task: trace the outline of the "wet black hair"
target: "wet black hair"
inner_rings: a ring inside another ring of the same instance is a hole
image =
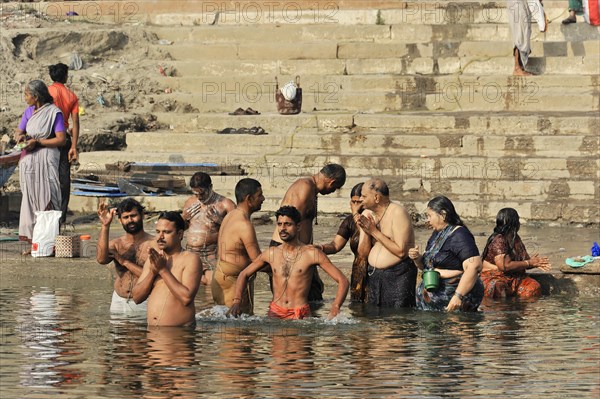
[[[429,201],[427,207],[439,214],[445,213],[444,218],[445,222],[451,225],[460,226],[465,226],[460,217],[457,213],[453,204],[447,197],[443,196],[438,196]]]
[[[236,185],[235,190],[235,194],[237,205],[244,201],[245,198],[254,194],[261,188],[261,184],[257,180],[250,178],[244,178],[239,181]]]
[[[335,182],[335,188],[341,188],[345,184],[346,178],[346,174],[345,170],[341,165],[332,163],[333,164],[328,164],[323,167],[320,171],[325,177],[333,179]]]
[[[277,210],[275,214],[277,220],[280,216],[286,216],[292,219],[296,224],[300,223],[301,219],[301,215],[299,211],[295,207],[291,206],[282,206]]]
[[[128,198],[120,202],[116,209],[117,216],[120,218],[123,212],[129,212],[133,210],[133,209],[137,209],[137,210],[141,216],[144,212],[144,207],[136,200],[132,198]]]
[[[364,184],[365,183],[358,183],[352,188],[350,196],[351,198],[355,196],[359,196],[360,197],[362,193],[362,188]]]
[[[518,212],[513,208],[503,208],[497,213],[496,220],[496,225],[493,232],[490,236],[487,241],[482,255],[482,259],[486,258],[489,248],[489,246],[493,240],[498,235],[502,235],[508,244],[508,254],[513,260],[515,257],[514,250],[515,242],[520,226],[520,222]]]
[[[48,67],[50,78],[55,82],[64,83],[62,84],[66,83],[68,75],[68,66],[62,63],[57,63],[59,64],[51,65]]]
[[[212,185],[212,181],[210,176],[207,174],[203,172],[197,172],[191,177],[190,182],[190,187],[193,188],[208,188]]]
[[[179,212],[175,211],[167,211],[165,212],[161,212],[159,215],[158,220],[163,219],[167,220],[171,222],[174,222],[176,227],[177,231],[183,231],[185,228],[185,224],[184,220],[182,216]]]

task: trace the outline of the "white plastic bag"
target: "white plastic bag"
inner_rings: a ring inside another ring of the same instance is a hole
[[[53,210],[51,211],[35,211],[36,220],[33,231],[32,238],[32,249],[31,253],[32,257],[44,257],[51,256],[54,252],[55,241],[56,237],[59,233],[59,222],[62,212],[60,211]]]

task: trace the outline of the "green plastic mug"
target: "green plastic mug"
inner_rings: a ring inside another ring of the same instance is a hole
[[[438,289],[439,287],[440,274],[438,271],[432,270],[426,270],[423,274],[423,281],[425,289],[429,291],[434,291]]]

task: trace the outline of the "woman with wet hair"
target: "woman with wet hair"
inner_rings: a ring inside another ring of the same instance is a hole
[[[429,201],[427,207],[428,223],[434,231],[427,243],[426,250],[421,256],[418,246],[409,250],[409,256],[421,270],[428,270],[432,269],[440,273],[439,287],[435,290],[425,288],[422,280],[416,291],[416,300],[417,308],[424,310],[452,310],[476,311],[483,298],[483,285],[478,275],[482,268],[481,258],[473,236],[458,215],[452,202],[446,196],[438,196]]]
[[[28,106],[24,112],[16,133],[16,142],[25,144],[19,165],[22,196],[19,227],[19,239],[31,243],[36,211],[53,210],[59,210],[61,203],[61,193],[59,179],[59,164],[60,156],[59,147],[63,146],[66,140],[63,116],[59,108],[53,105],[53,100],[45,83],[39,80],[32,80],[26,86],[24,92],[24,98]],[[28,254],[30,249],[23,253]]]
[[[541,286],[537,281],[527,275],[526,270],[536,268],[545,271],[551,270],[551,265],[547,257],[540,257],[536,254],[530,257],[518,233],[520,226],[519,216],[516,210],[512,208],[503,208],[497,213],[495,230],[488,239],[482,257],[485,264],[485,270],[481,276],[485,289],[485,298],[500,298],[512,296],[527,299],[538,298],[541,294]]]
[[[344,219],[340,225],[337,233],[331,242],[324,244],[318,244],[314,245],[328,255],[338,253],[345,247],[346,243],[350,242],[350,247],[355,257],[353,262],[351,276],[350,290],[352,302],[364,302],[366,298],[367,259],[358,255],[358,246],[360,234],[360,230],[356,223],[356,218],[363,210],[362,205],[361,194],[363,183],[359,183],[352,188],[350,196],[350,202],[351,214]]]

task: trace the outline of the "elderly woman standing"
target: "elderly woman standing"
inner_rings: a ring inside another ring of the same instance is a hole
[[[541,257],[537,255],[530,257],[518,233],[520,226],[520,219],[517,211],[512,208],[503,208],[498,213],[496,219],[496,225],[492,234],[488,239],[482,257],[487,267],[481,275],[485,288],[485,296],[491,298],[501,298],[509,296],[514,296],[524,299],[535,299],[542,295],[541,285],[532,278],[527,276],[526,270],[536,268],[548,272],[552,267],[547,257]]]
[[[66,140],[63,116],[59,108],[53,105],[53,100],[45,83],[39,80],[34,80],[25,85],[24,96],[27,106],[17,130],[17,141],[26,143],[19,165],[22,196],[19,227],[19,238],[24,241],[31,242],[36,211],[53,210],[60,210],[61,197],[58,170],[60,156],[59,147],[63,146]]]
[[[416,296],[417,308],[427,310],[452,310],[476,311],[483,298],[483,285],[478,275],[482,268],[482,261],[473,236],[461,220],[450,200],[442,195],[431,200],[427,207],[428,223],[434,230],[427,244],[425,253],[421,256],[418,246],[409,250],[409,257],[414,260],[419,269],[434,269],[440,273],[440,281],[438,289],[430,292],[424,286],[422,281],[417,289]]]

